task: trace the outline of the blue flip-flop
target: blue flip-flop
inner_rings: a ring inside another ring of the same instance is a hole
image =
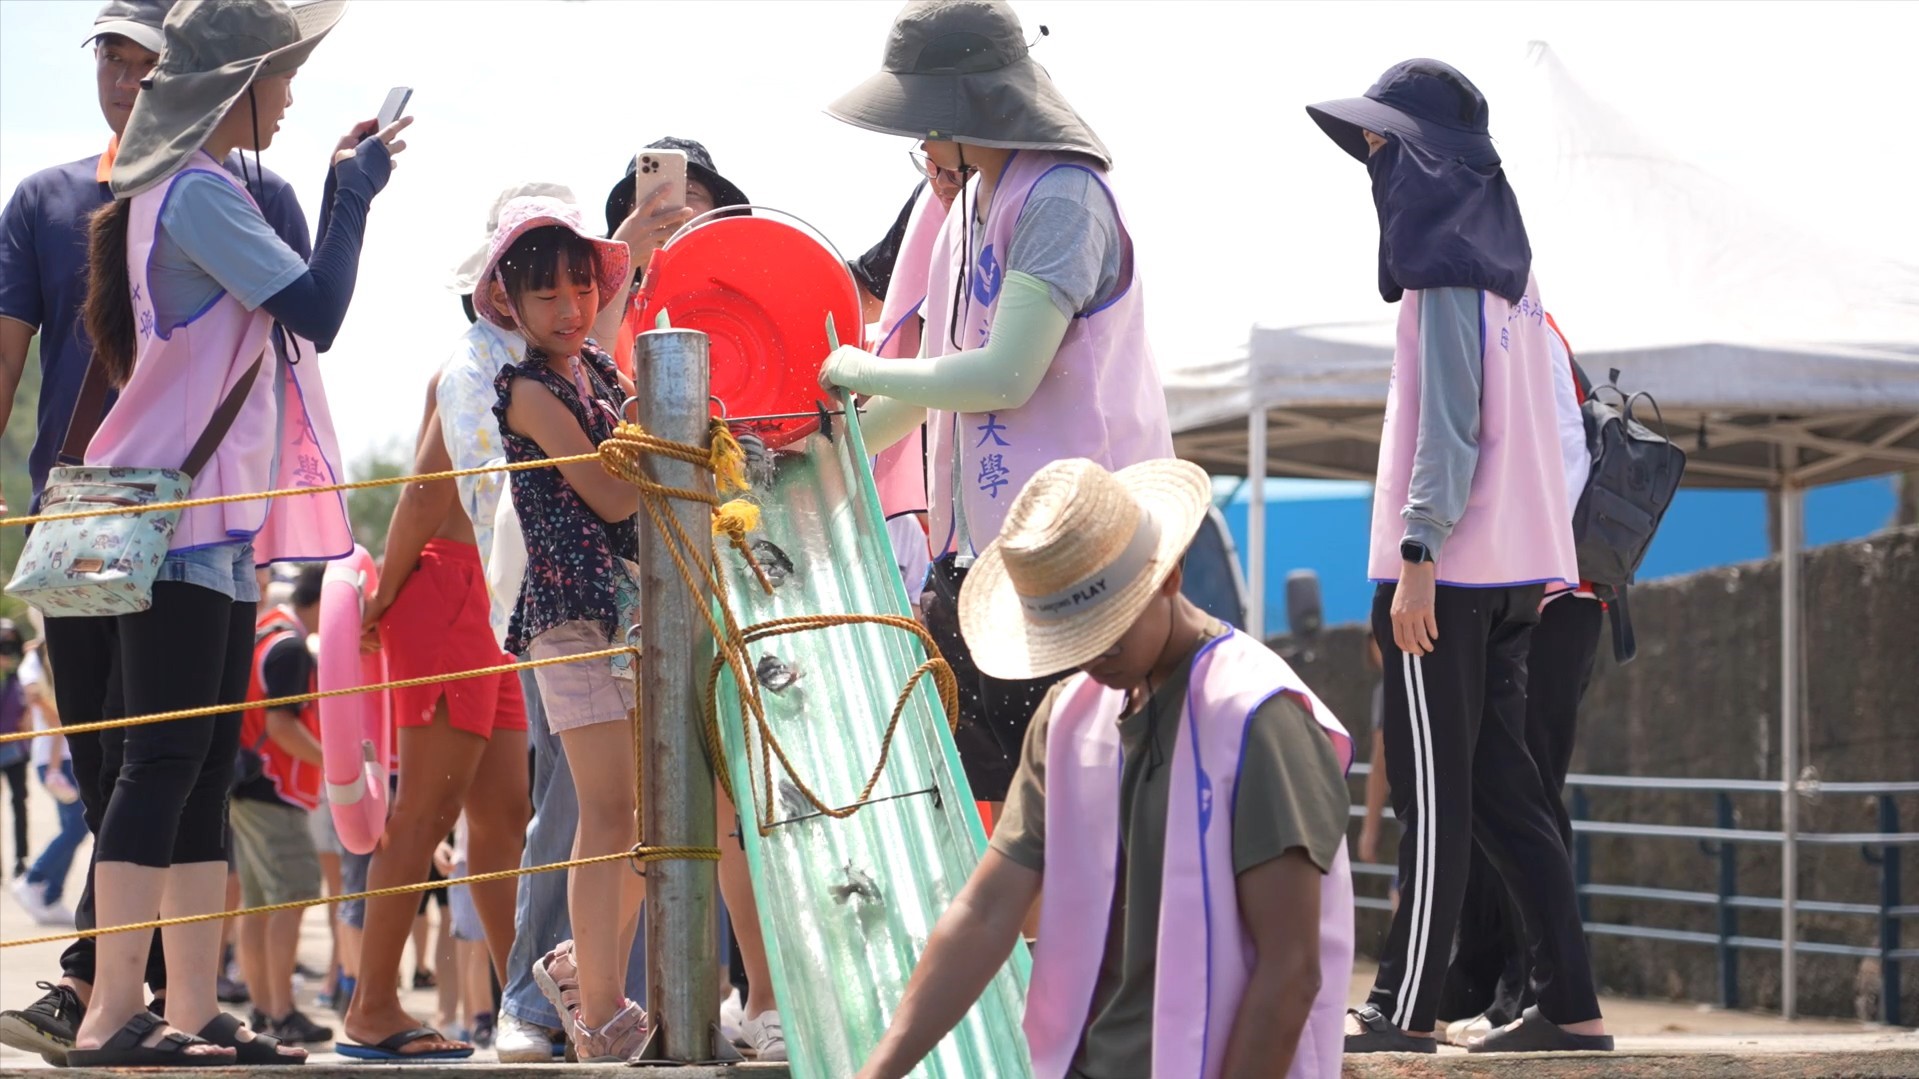
[[[335,1042],[335,1052],[350,1059],[385,1063],[442,1062],[467,1059],[473,1055],[475,1049],[470,1046],[460,1049],[413,1053],[401,1052],[404,1046],[425,1039],[444,1039],[443,1035],[433,1028],[422,1026],[400,1032],[372,1046],[351,1042]]]

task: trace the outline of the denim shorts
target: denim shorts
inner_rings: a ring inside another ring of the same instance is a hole
[[[195,585],[215,591],[238,603],[257,603],[261,597],[254,561],[253,546],[249,540],[168,552],[158,571],[155,582],[175,582]]]

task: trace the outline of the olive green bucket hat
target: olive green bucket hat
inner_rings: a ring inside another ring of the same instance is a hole
[[[165,45],[156,69],[144,83],[121,139],[110,179],[115,197],[128,198],[172,176],[204,145],[215,127],[254,80],[297,70],[337,22],[347,6],[347,0],[316,0],[294,8],[279,0],[179,0],[168,13],[163,26]]]
[[[855,126],[914,139],[956,141],[997,148],[1067,151],[1085,154],[1110,167],[1112,157],[1101,140],[1067,102],[1043,67],[1031,58],[1019,20],[1009,4],[995,0],[917,0],[900,11],[889,34],[880,71],[827,107],[828,114]]]

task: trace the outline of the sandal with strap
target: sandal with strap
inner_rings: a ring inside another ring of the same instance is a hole
[[[176,1030],[169,1030],[155,1046],[142,1045],[153,1032],[166,1026],[165,1019],[143,1010],[136,1013],[100,1047],[95,1049],[72,1048],[67,1053],[68,1067],[216,1067],[236,1063],[235,1055],[227,1052],[190,1053],[188,1048],[213,1044],[204,1039]]]
[[[236,1063],[243,1065],[299,1065],[307,1062],[306,1050],[283,1046],[279,1039],[255,1030],[251,1039],[241,1039],[237,1034],[248,1026],[238,1018],[228,1013],[220,1013],[199,1032],[200,1039],[215,1045],[231,1048],[236,1051]]]
[[[1544,1018],[1535,1005],[1526,1009],[1517,1023],[1497,1030],[1471,1044],[1467,1050],[1472,1053],[1526,1052],[1609,1052],[1614,1050],[1614,1039],[1609,1035],[1583,1035],[1572,1033]]]
[[[1375,1005],[1368,1004],[1358,1009],[1349,1009],[1347,1014],[1357,1020],[1364,1032],[1359,1034],[1347,1034],[1344,1039],[1344,1053],[1351,1054],[1386,1052],[1398,1052],[1431,1054],[1437,1052],[1437,1039],[1415,1037],[1394,1026]]]
[[[571,1032],[579,1063],[626,1063],[644,1048],[650,1026],[646,1013],[637,1003],[627,1000],[613,1018],[597,1029],[586,1028],[576,1014],[571,1020]]]
[[[574,956],[574,941],[568,940],[562,942],[533,965],[531,972],[542,993],[559,1015],[569,1020],[577,1017],[581,1001],[577,967]]]

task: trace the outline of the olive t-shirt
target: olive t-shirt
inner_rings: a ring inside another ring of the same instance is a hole
[[[1085,1033],[1071,1072],[1072,1079],[1146,1079],[1151,1073],[1153,1001],[1170,767],[1191,668],[1190,658],[1164,686],[1156,687],[1146,707],[1118,720],[1123,762],[1120,786],[1121,848],[1108,936]],[[1346,833],[1350,799],[1332,740],[1294,696],[1280,693],[1256,710],[1246,734],[1232,820],[1233,870],[1238,875],[1298,847],[1324,872],[1331,867]],[[1046,750],[1057,687],[1040,704],[1027,734],[1020,764],[989,846],[1020,865],[1043,873],[1045,861]],[[1208,630],[1209,639],[1225,632],[1217,623]],[[1047,943],[1042,938],[1035,947],[1042,956]]]

